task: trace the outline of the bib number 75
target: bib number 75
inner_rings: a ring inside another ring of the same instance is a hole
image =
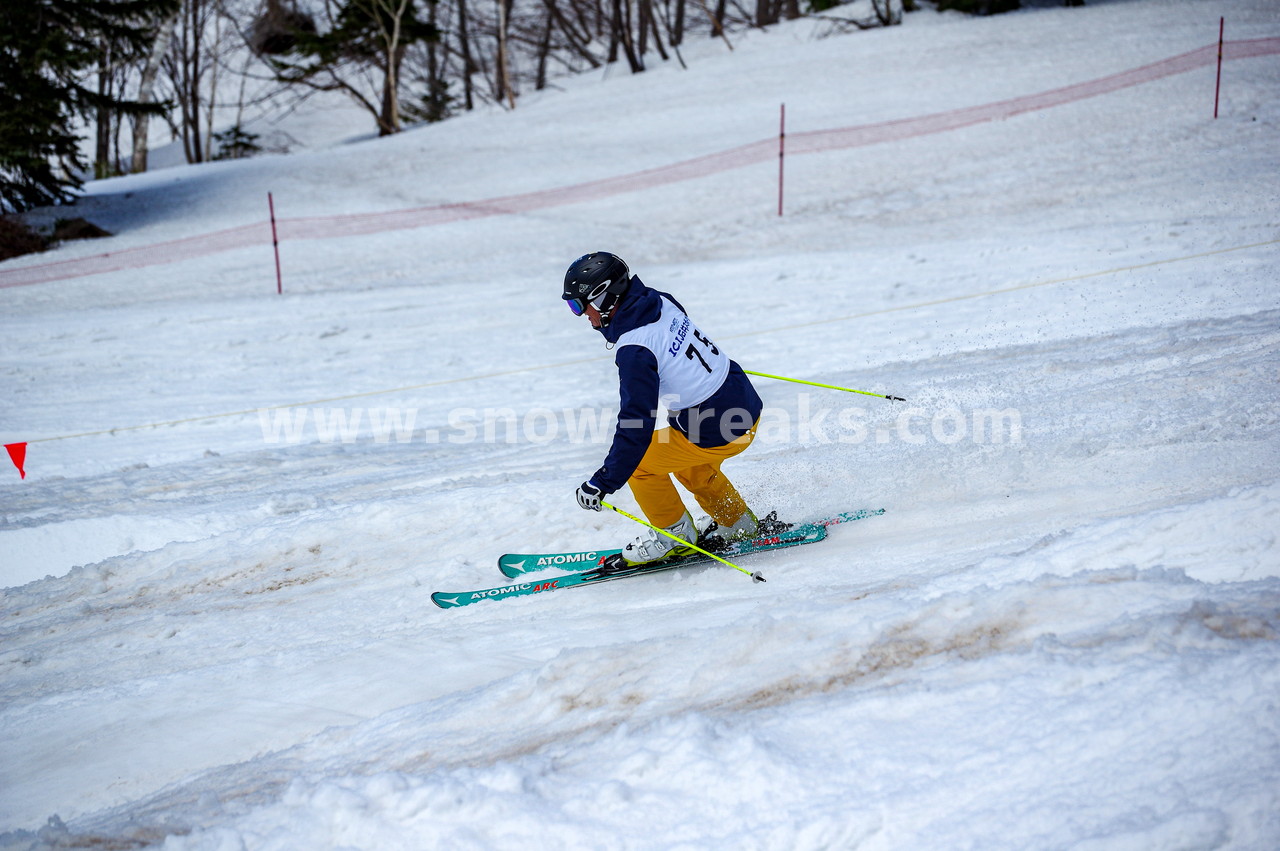
[[[709,373],[713,372],[712,368],[697,347],[691,341],[686,348],[686,357],[690,360],[698,360],[704,369]],[[692,333],[697,341],[707,348],[712,356],[719,356],[719,349],[708,339],[696,330]]]

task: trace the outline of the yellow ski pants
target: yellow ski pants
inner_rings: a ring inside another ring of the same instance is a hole
[[[730,443],[720,447],[706,448],[695,445],[680,431],[670,427],[655,430],[649,447],[629,481],[632,492],[642,511],[652,524],[662,528],[673,525],[683,517],[686,509],[671,479],[671,474],[694,496],[700,506],[720,525],[729,526],[739,519],[749,508],[733,485],[720,469],[722,463],[744,451],[755,438],[755,426],[752,430]]]

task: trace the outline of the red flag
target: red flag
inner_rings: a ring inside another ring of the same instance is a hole
[[[24,479],[26,475],[24,467],[27,444],[25,441],[20,443],[6,444],[5,447],[13,463],[20,473],[21,478]]]

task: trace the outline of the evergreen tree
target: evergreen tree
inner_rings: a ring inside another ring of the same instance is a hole
[[[77,174],[85,168],[75,127],[78,116],[92,120],[100,109],[130,114],[142,111],[159,112],[163,106],[139,104],[86,86],[100,64],[106,45],[127,45],[141,52],[153,35],[153,26],[179,0],[6,0],[0,4],[0,210],[14,211],[71,200],[71,192],[83,185]]]

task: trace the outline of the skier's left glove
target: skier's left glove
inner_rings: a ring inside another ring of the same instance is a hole
[[[601,500],[603,493],[600,489],[588,481],[579,486],[576,491],[576,497],[579,505],[582,509],[601,511]]]

